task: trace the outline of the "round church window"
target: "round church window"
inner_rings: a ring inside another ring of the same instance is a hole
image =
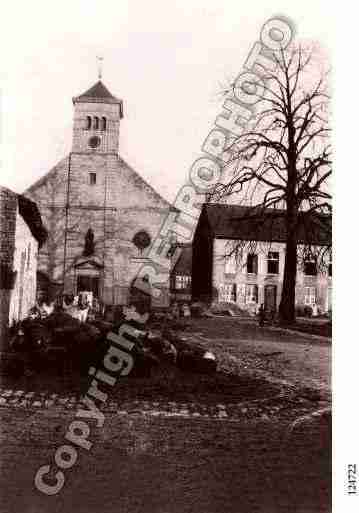
[[[97,148],[100,145],[101,141],[100,137],[96,136],[91,136],[89,140],[89,146],[93,149]]]
[[[132,241],[137,248],[142,251],[143,250],[147,248],[151,243],[151,239],[149,235],[146,231],[142,230],[135,234]]]

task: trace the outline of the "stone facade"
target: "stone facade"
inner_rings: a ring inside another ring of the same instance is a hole
[[[48,240],[39,255],[39,269],[47,274],[53,282],[63,283],[64,293],[76,294],[82,289],[90,288],[104,304],[128,304],[131,300],[131,286],[140,267],[146,263],[146,255],[151,246],[137,247],[132,240],[138,232],[146,232],[150,242],[154,240],[171,206],[145,182],[118,154],[120,127],[123,111],[122,102],[111,95],[102,83],[98,83],[83,95],[73,99],[74,107],[73,140],[71,153],[61,161],[43,178],[29,188],[26,194],[37,203],[49,232]],[[83,255],[85,236],[90,228],[94,235],[94,253],[88,256]],[[168,294],[164,294],[160,306],[168,303]]]
[[[262,303],[268,307],[278,308],[281,297],[285,257],[285,243],[256,243],[250,251],[244,249],[240,256],[235,254],[228,256],[233,246],[233,241],[222,239],[215,239],[213,246],[213,280],[212,284],[220,301],[233,301],[240,307],[254,313]],[[331,277],[328,273],[329,265],[329,256],[327,253],[323,258],[322,268],[317,270],[315,275],[306,275],[302,259],[298,258],[296,293],[296,305],[300,307],[316,305],[322,313],[331,309]],[[299,246],[298,251],[299,256],[303,253],[303,246]],[[313,251],[320,249],[312,247]]]

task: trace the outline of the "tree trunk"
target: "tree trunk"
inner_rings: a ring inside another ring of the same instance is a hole
[[[296,232],[293,225],[288,227],[286,245],[286,249],[284,273],[282,293],[279,308],[279,318],[281,324],[291,324],[295,322],[295,291],[296,285],[297,263],[297,247]]]
[[[285,219],[286,223],[286,249],[284,273],[282,293],[279,308],[279,319],[281,324],[293,324],[295,321],[295,296],[297,265],[297,232],[298,208],[296,196],[297,174],[296,166],[297,156],[295,140],[295,128],[293,122],[291,103],[291,99],[288,85],[287,89],[289,113],[288,116],[288,176],[286,192],[286,202],[287,206]]]

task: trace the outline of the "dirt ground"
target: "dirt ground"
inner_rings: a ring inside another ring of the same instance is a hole
[[[317,390],[326,399],[330,398],[331,375],[331,341],[308,335],[291,333],[286,330],[268,327],[260,328],[255,321],[242,320],[235,318],[216,318],[214,319],[193,319],[189,328],[185,330],[184,334],[195,339],[218,356],[221,370],[238,375],[262,376],[268,378],[272,381],[283,381],[295,386],[299,390],[307,388]]]
[[[64,443],[67,427],[74,419],[76,408],[67,409],[56,402],[50,407],[21,407],[16,397],[0,408],[0,460],[1,513],[67,513],[72,512],[185,513],[329,513],[331,498],[331,458],[330,409],[323,415],[315,417],[311,414],[322,407],[330,407],[330,345],[313,338],[297,336],[268,328],[261,329],[252,322],[229,318],[192,320],[182,334],[216,353],[219,364],[218,372],[211,376],[184,373],[173,367],[164,366],[156,370],[150,378],[125,378],[118,383],[111,399],[117,401],[115,409],[111,409],[111,403],[104,408],[105,424],[100,429],[91,421],[89,438],[94,444],[89,452],[80,448],[75,466],[66,471],[66,482],[60,493],[50,497],[42,494],[34,487],[34,477],[40,465],[53,464],[55,451]],[[55,389],[61,395],[81,395],[87,380],[79,381],[76,375],[69,381],[44,376],[17,380],[3,379],[2,387],[25,391],[34,390],[40,404],[44,404],[42,397]],[[142,410],[147,400],[156,401],[156,409],[164,411],[169,401],[176,401],[189,410],[186,416],[173,417],[144,415]],[[220,401],[227,414],[225,419],[218,418],[215,409]],[[191,409],[194,404],[198,416],[194,417]],[[200,409],[205,406],[206,417]]]

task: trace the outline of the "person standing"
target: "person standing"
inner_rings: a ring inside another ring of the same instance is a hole
[[[262,303],[259,308],[258,315],[259,322],[259,326],[262,327],[264,326],[265,315],[265,311],[264,304]]]
[[[79,321],[82,323],[86,322],[89,309],[89,305],[88,300],[86,295],[81,295],[79,299],[78,307],[79,309]]]

